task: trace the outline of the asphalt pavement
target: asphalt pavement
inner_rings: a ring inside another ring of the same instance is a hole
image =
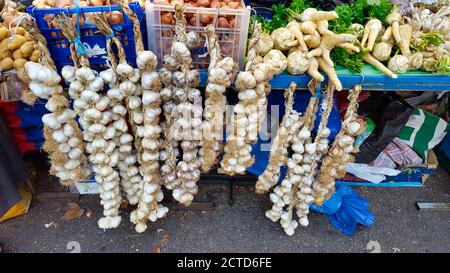
[[[128,219],[132,207],[122,212],[123,220],[118,229],[104,231],[98,228],[97,221],[103,212],[97,196],[82,196],[78,204],[85,211],[90,210],[92,215],[88,218],[86,213],[79,219],[68,221],[63,219],[66,202],[33,202],[27,214],[0,224],[0,242],[3,246],[3,252],[69,252],[73,251],[88,252],[209,252],[365,252],[378,251],[390,253],[395,252],[450,252],[450,212],[426,212],[417,210],[416,202],[450,202],[450,176],[441,169],[437,169],[422,188],[399,187],[395,188],[361,187],[354,188],[370,202],[370,208],[376,218],[375,224],[370,228],[359,227],[354,236],[346,236],[335,229],[324,214],[311,213],[309,227],[299,227],[291,238],[285,234],[278,223],[274,223],[265,217],[264,213],[270,206],[269,196],[261,196],[254,193],[253,187],[236,187],[236,203],[232,206],[228,205],[229,189],[223,185],[200,185],[200,191],[196,200],[215,202],[215,211],[172,211],[163,219],[151,224],[145,233],[137,234]],[[42,185],[49,183],[53,186],[57,182],[41,174],[38,178]]]

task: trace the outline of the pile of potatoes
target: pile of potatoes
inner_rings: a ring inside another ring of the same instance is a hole
[[[5,26],[0,25],[0,71],[5,71],[10,70],[14,68],[18,70],[22,69],[26,62],[29,61],[38,62],[40,55],[37,45],[32,38],[28,33],[23,27],[15,27],[10,30]]]

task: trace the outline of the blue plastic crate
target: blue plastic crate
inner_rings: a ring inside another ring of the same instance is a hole
[[[40,30],[47,41],[47,45],[58,71],[64,66],[73,64],[71,57],[69,46],[70,42],[66,39],[59,28],[50,26],[44,17],[61,14],[76,14],[77,8],[59,8],[39,9],[31,5],[26,11],[34,17]],[[85,22],[84,26],[80,26],[81,40],[88,50],[90,64],[92,69],[99,70],[103,70],[107,68],[106,59],[106,37],[102,34],[97,32],[97,26]],[[133,26],[132,21],[123,13],[123,23],[112,25],[116,35],[123,45],[127,58],[127,62],[136,67],[136,57]],[[137,2],[129,3],[131,9],[135,12],[141,24],[141,30],[143,37],[144,46],[147,47],[145,13]],[[116,5],[111,6],[91,7],[78,8],[79,16],[84,19],[87,13],[100,12],[121,11],[120,7]]]

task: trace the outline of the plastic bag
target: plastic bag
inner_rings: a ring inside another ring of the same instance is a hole
[[[314,211],[327,214],[330,222],[333,226],[341,232],[347,235],[353,235],[356,231],[358,223],[366,227],[370,227],[375,221],[375,217],[369,210],[369,205],[368,201],[359,196],[357,192],[350,187],[344,184],[337,184],[335,193],[326,201],[320,206],[312,204],[309,208]]]
[[[414,109],[402,99],[398,95],[375,92],[369,98],[360,103],[358,111],[360,115],[369,117],[375,122],[376,126],[373,132],[364,142],[359,148],[359,152],[355,156],[355,162],[362,163],[371,163],[397,135],[404,126]]]
[[[19,189],[20,197],[21,195],[21,200],[9,209],[4,215],[0,217],[0,223],[1,223],[7,220],[24,214],[27,213],[31,202],[32,196],[32,195],[29,189],[23,186]]]

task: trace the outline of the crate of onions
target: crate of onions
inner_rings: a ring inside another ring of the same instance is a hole
[[[153,51],[157,56],[159,60],[163,59],[164,55],[169,54],[171,49],[172,41],[175,31],[175,21],[174,8],[176,4],[185,5],[185,9],[184,13],[187,23],[186,31],[196,31],[203,39],[205,36],[205,28],[207,25],[215,22],[216,31],[219,41],[221,52],[224,56],[228,56],[239,62],[242,68],[245,54],[250,16],[250,8],[245,6],[243,0],[147,0],[145,9],[146,13],[148,43],[149,49]],[[205,53],[207,52],[206,45],[202,45],[194,50],[192,57],[193,65],[198,68],[203,69],[207,69],[209,65],[209,57]]]

